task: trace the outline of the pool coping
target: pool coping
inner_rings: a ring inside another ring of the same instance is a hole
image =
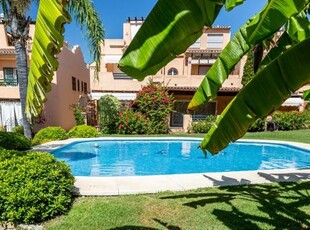
[[[248,184],[254,184],[278,182],[288,182],[295,181],[310,180],[310,169],[293,169],[264,170],[208,173],[182,174],[166,175],[144,176],[129,176],[107,177],[99,177],[75,176],[74,193],[81,196],[120,195],[148,193],[155,193],[165,191],[183,191],[201,188],[212,187]],[[202,140],[202,138],[184,137],[101,137],[99,138],[77,138],[51,142],[36,146],[31,150],[49,152],[63,146],[77,141],[94,140],[150,140],[154,139],[159,140]],[[304,149],[310,150],[310,144],[285,141],[246,139],[241,139],[238,141],[247,142],[276,143],[288,145]]]

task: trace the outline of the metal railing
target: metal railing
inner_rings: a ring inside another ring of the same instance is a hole
[[[17,86],[18,84],[18,80],[16,79],[0,79],[0,86]]]
[[[113,76],[115,80],[132,80],[132,78],[126,74],[124,73],[113,73]]]

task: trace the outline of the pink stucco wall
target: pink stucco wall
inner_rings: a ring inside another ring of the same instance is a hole
[[[75,121],[73,111],[70,107],[70,105],[77,104],[80,96],[85,94],[81,91],[82,87],[80,86],[78,92],[78,87],[76,87],[76,91],[72,89],[72,77],[74,77],[78,80],[80,85],[82,81],[87,83],[88,92],[89,92],[90,82],[89,70],[86,65],[80,47],[76,46],[71,49],[64,47],[61,52],[58,56],[58,60],[60,64],[58,69],[55,73],[52,83],[52,90],[47,96],[47,100],[45,104],[44,114],[46,117],[46,122],[42,125],[36,127],[37,129],[48,126],[60,126],[65,129],[68,130],[75,125]]]

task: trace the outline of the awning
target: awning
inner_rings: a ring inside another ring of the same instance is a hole
[[[136,97],[136,93],[115,93],[106,92],[102,93],[91,93],[90,96],[92,100],[99,100],[102,96],[107,95],[111,95],[115,96],[118,100],[134,100]]]
[[[302,98],[298,97],[290,97],[292,98],[288,98],[282,105],[283,106],[294,106],[298,107],[303,105],[304,104],[304,100]]]
[[[103,58],[104,63],[110,63],[115,64],[119,63],[120,60],[122,55],[105,55]]]

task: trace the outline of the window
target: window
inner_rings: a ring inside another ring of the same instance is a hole
[[[86,95],[87,93],[87,84],[88,83],[84,82],[84,89],[83,91]]]
[[[200,47],[200,38],[198,38],[195,43],[190,46],[190,48],[195,48],[199,49]]]
[[[216,103],[215,101],[211,101],[211,102],[204,103],[204,104],[200,106],[197,110],[191,112],[193,121],[201,120],[206,118],[207,115],[216,115]]]
[[[81,81],[77,80],[77,91],[80,91],[80,82]]]
[[[168,71],[168,75],[178,75],[178,70],[175,68],[170,68]]]
[[[16,68],[3,68],[4,76],[5,79],[17,79],[17,72]]]
[[[205,75],[211,67],[210,65],[199,65],[198,68],[198,75]]]
[[[72,77],[72,90],[76,91],[76,78],[74,77]]]
[[[16,68],[3,68],[3,73],[4,77],[3,81],[4,81],[3,83],[4,85],[17,86],[18,82],[18,77]]]
[[[207,37],[207,48],[222,48],[223,46],[223,34],[208,34]]]

